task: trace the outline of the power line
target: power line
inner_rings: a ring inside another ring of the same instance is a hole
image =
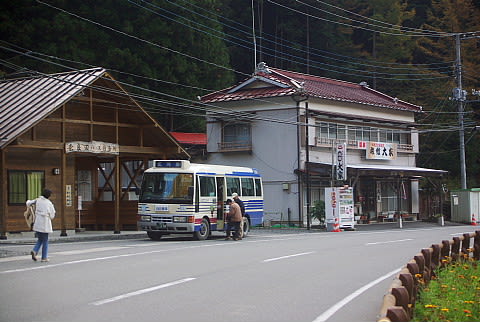
[[[230,71],[247,76],[250,75],[240,72],[236,71],[228,67],[216,64],[217,63],[210,62],[194,56],[187,54],[181,52],[159,44],[155,43],[151,41],[140,38],[136,36],[116,29],[102,24],[92,20],[70,12],[64,9],[53,6],[40,0],[35,0],[39,3],[69,15],[96,25],[103,28],[116,32],[128,37],[148,44],[185,57],[216,67],[222,69]]]
[[[320,0],[316,0],[316,2],[320,3],[326,6],[332,7],[339,10],[346,12],[350,14],[382,25],[386,25],[388,28],[392,28],[400,30],[405,30],[414,32],[419,33],[425,33],[429,34],[430,33],[435,36],[443,35],[446,36],[451,36],[451,34],[445,32],[441,32],[416,28],[412,28],[399,25],[392,24],[375,19],[361,15],[352,11],[347,10]],[[296,1],[305,5],[318,10],[332,14],[328,11],[319,9],[301,1]],[[342,16],[338,16],[344,19],[349,19],[349,18]]]
[[[397,36],[423,37],[445,37],[455,35],[453,34],[440,34],[436,36],[429,33],[420,34],[414,33],[408,34],[402,33],[401,34],[402,30],[398,30],[398,32],[391,32],[381,31],[364,27],[341,22],[328,19],[316,16],[281,4],[275,1],[271,0],[266,0],[275,5],[283,8],[315,19],[324,21],[345,26],[350,27],[356,29],[360,29],[374,32],[382,34]],[[378,26],[371,24],[358,21],[345,17],[342,18],[363,24],[372,26],[383,29],[393,29],[382,26]]]
[[[310,66],[320,68],[319,66],[326,66],[330,68],[335,68],[350,71],[348,72],[342,72],[337,70],[322,68],[324,70],[351,76],[395,80],[421,80],[447,78],[449,76],[438,76],[426,77],[426,74],[420,73],[393,73],[379,72],[375,70],[373,71],[362,69],[361,70],[352,68],[333,65],[316,61],[307,60],[306,58],[287,53],[282,54],[290,58],[280,57],[278,58],[284,60],[291,62],[293,57],[297,63],[306,66]],[[248,49],[252,48],[225,38],[188,25],[157,12],[130,0],[126,0],[140,8],[161,16],[174,22],[195,30],[226,41]],[[197,24],[205,28],[218,32],[218,31],[214,29],[177,14],[153,4],[148,3],[150,6],[181,18],[193,24]],[[276,55],[268,52],[272,50],[271,48],[261,46],[264,55],[276,58]],[[382,66],[377,67],[372,65],[359,64],[361,65],[375,68],[404,69],[408,68],[401,68]],[[369,76],[357,74],[353,74],[350,72],[358,72],[372,74],[372,76]],[[422,76],[424,77],[412,79],[413,76]],[[410,78],[400,78],[397,76],[407,76]],[[438,70],[447,68],[451,68],[449,67],[437,68]],[[441,74],[448,74],[448,72],[438,72]],[[381,77],[381,75],[391,76],[393,77]],[[203,18],[211,19],[203,15],[202,15]],[[188,9],[180,6],[180,8],[188,10]],[[238,38],[234,38],[243,41],[245,40]],[[294,48],[290,49],[299,50]],[[427,72],[431,72],[429,69]]]
[[[230,68],[213,63],[169,48],[152,42],[116,29],[112,27],[99,23],[88,18],[83,17],[79,15],[43,2],[39,0],[36,1],[49,7],[60,11],[67,14],[109,30],[119,33],[123,35],[172,52],[178,54],[194,59],[198,61],[202,62],[224,69],[237,73],[248,76],[250,75],[244,73],[238,72]],[[418,80],[439,79],[449,77],[447,76],[429,77],[415,78],[411,78],[411,76],[418,76],[423,74],[386,74],[392,76],[409,76],[409,78],[389,77],[380,77],[376,75],[371,76],[369,75],[362,75],[345,72],[329,69],[323,69],[325,70],[342,74],[351,76],[373,78],[380,78],[388,80],[407,80],[411,81]],[[359,71],[350,68],[346,68],[347,70],[352,71]],[[317,63],[322,65],[333,66],[327,64],[321,63]],[[343,67],[332,66],[336,68],[341,68],[346,69]],[[375,74],[381,75],[381,73],[373,72]],[[305,63],[301,63],[302,65],[306,65]],[[365,73],[365,70],[360,71]]]
[[[144,104],[153,105],[157,108],[149,110],[158,114],[159,108],[154,104],[162,104],[167,106],[182,107],[192,110],[200,111],[201,113],[209,112],[211,117],[215,117],[235,114],[237,116],[244,119],[287,124],[292,125],[300,125],[305,126],[304,123],[273,118],[260,117],[250,113],[244,113],[210,104],[194,101],[165,93],[152,90],[118,80],[115,81],[124,86],[158,95],[165,96],[175,101],[166,100],[138,94],[131,93],[130,96]],[[427,130],[417,130],[421,133],[458,131],[458,126],[454,127],[446,125],[442,128],[437,124],[440,128]],[[90,86],[90,88],[117,96],[124,96],[123,92],[101,87]],[[32,52],[29,51],[23,55],[42,61],[73,70],[74,69],[64,65],[56,63],[37,57],[31,56]],[[204,114],[192,114],[192,112],[181,112],[175,111],[171,113],[179,115],[204,116]],[[266,102],[284,106],[292,107],[292,106],[264,100],[256,99],[251,100]],[[0,46],[0,48],[9,50],[18,54],[23,54],[16,50]],[[31,71],[46,77],[53,77],[53,76],[35,71]],[[186,102],[190,104],[179,103],[182,101]],[[167,111],[171,112],[173,110],[169,109]],[[105,79],[110,81],[109,77]],[[163,107],[159,110],[165,110]],[[416,126],[422,126],[420,123]],[[310,124],[309,126],[317,127]],[[17,68],[23,68],[19,66]]]
[[[330,59],[338,61],[345,62],[345,58],[351,60],[357,60],[363,62],[367,61],[378,65],[372,65],[378,68],[383,68],[377,64],[380,64],[406,66],[412,67],[421,66],[429,66],[451,64],[453,62],[443,62],[424,64],[416,64],[392,62],[373,61],[366,59],[342,55],[314,48],[308,49],[327,55],[332,55],[340,58],[335,58],[317,55],[323,58]],[[251,34],[251,31],[244,31],[221,22],[222,21],[227,21],[249,30],[249,27],[228,18],[223,15],[216,14],[215,12],[210,12],[203,8],[198,6],[193,3],[187,2],[188,5],[215,16],[219,18],[219,22],[224,26],[242,33],[248,36]],[[302,50],[297,48],[300,44],[285,39],[281,39],[282,41],[280,44],[265,37],[261,39],[279,46],[299,51],[306,52],[308,51]],[[190,12],[201,16],[207,19],[212,19],[189,9],[169,0],[165,0],[165,1]],[[262,30],[262,35],[266,35],[273,38],[277,37],[263,31]],[[283,45],[284,41],[286,43],[292,44],[292,46]],[[354,64],[365,65],[362,63],[358,63],[350,62]],[[395,69],[395,67],[383,67],[385,68],[391,68]],[[442,68],[450,68],[450,66],[446,66]],[[185,3],[185,0],[178,0]],[[138,0],[144,2],[144,0]]]

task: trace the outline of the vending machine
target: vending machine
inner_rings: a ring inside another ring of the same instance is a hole
[[[354,229],[355,222],[354,213],[354,207],[353,188],[349,187],[330,187],[325,189],[325,210],[327,229],[329,231],[334,231],[340,229]]]

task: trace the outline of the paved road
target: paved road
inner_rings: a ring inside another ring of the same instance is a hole
[[[206,321],[303,321],[308,322],[375,321],[384,294],[393,279],[395,272],[423,248],[463,232],[472,232],[477,227],[463,226],[439,227],[433,226],[414,229],[391,229],[334,233],[274,233],[256,231],[242,241],[224,241],[219,235],[209,240],[200,242],[180,237],[154,242],[144,238],[132,240],[98,241],[51,244],[51,261],[47,263],[34,262],[27,256],[0,258],[0,321]],[[0,248],[22,253],[29,250],[31,245],[1,245]]]

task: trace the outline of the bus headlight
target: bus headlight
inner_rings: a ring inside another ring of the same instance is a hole
[[[180,223],[185,223],[187,222],[187,218],[189,217],[186,216],[174,216],[173,218],[173,222]]]
[[[141,215],[140,217],[140,221],[151,222],[151,216],[149,215]]]

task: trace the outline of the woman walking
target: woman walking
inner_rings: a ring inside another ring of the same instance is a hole
[[[52,191],[45,189],[40,197],[34,200],[27,200],[26,205],[28,207],[35,203],[35,221],[33,227],[33,229],[36,233],[38,239],[32,251],[31,252],[32,260],[37,261],[37,254],[42,246],[42,251],[41,262],[48,262],[48,235],[53,232],[52,224],[52,220],[55,216],[55,209],[53,203],[48,199],[51,195]]]

